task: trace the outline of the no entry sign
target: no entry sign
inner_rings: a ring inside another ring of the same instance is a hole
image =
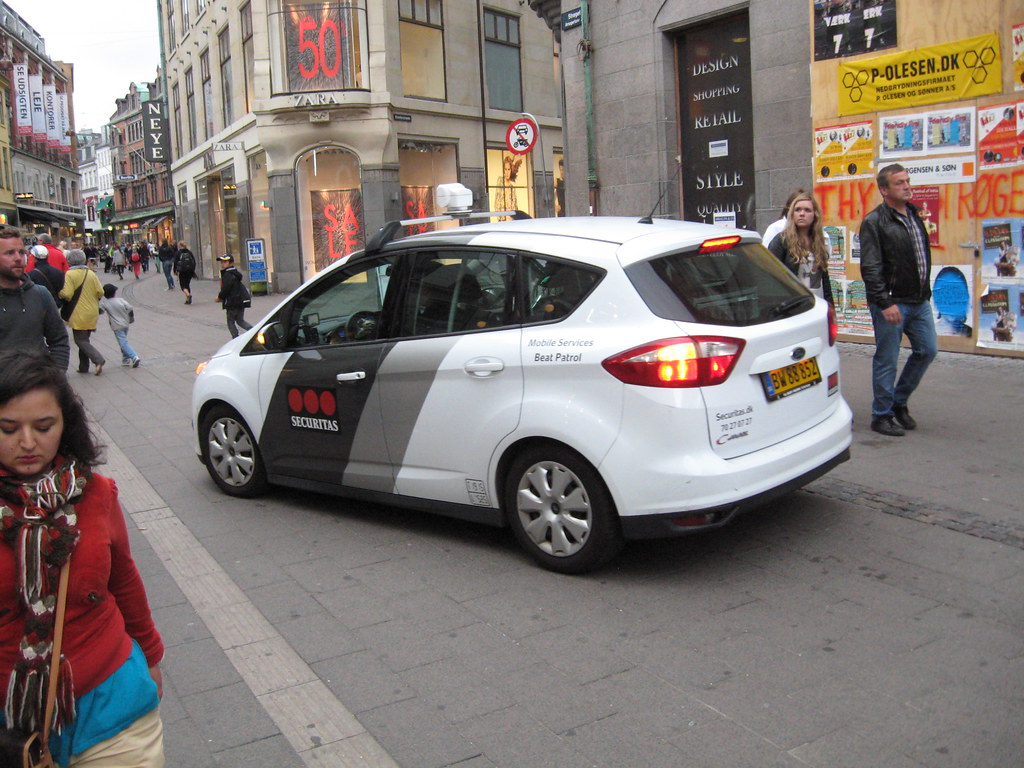
[[[531,120],[521,117],[510,124],[506,134],[506,145],[509,151],[517,155],[529,153],[533,148],[537,140],[537,128]]]

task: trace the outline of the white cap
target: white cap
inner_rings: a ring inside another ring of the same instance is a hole
[[[32,247],[31,251],[33,255],[37,259],[48,259],[49,251],[45,246],[41,245],[36,245]]]

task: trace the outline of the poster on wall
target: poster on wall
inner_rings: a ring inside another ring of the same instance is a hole
[[[840,62],[837,69],[839,96],[839,116],[899,109],[970,99],[1002,92],[1002,68],[998,35],[994,33],[964,39],[949,43],[908,50],[853,62]]]
[[[926,152],[937,153],[959,151],[973,152],[975,148],[975,107],[964,107],[959,109],[930,112],[926,114]]]
[[[1024,337],[1017,327],[1019,319],[1024,312],[1024,296],[1020,285],[996,284],[988,284],[983,287],[979,303],[978,336],[977,346],[981,347],[1014,350],[1024,350]]]
[[[753,229],[755,202],[753,124],[749,20],[746,13],[690,30],[679,37],[679,103],[687,106],[681,117],[681,143],[685,150],[681,165],[688,170],[682,177],[683,215],[684,220],[711,223],[722,220],[734,213],[737,227]]]
[[[883,117],[880,122],[881,144],[879,154],[881,160],[890,160],[924,155],[926,150],[925,141],[925,130],[926,114],[914,114],[889,117]]]
[[[826,226],[824,228],[829,253],[828,266],[828,273],[833,280],[846,280],[846,252],[847,230],[844,226]]]
[[[951,184],[972,182],[976,180],[976,168],[977,164],[973,156],[943,156],[931,158],[913,159],[902,160],[902,164],[909,173],[911,182],[914,186],[921,185]]]
[[[944,265],[931,267],[932,298],[931,302],[936,333],[941,336],[971,337],[973,330],[970,324],[973,307],[971,288],[973,281],[973,269],[971,265]]]
[[[434,216],[434,186],[417,186],[403,185],[401,189],[403,212],[404,217],[408,219],[423,218]],[[406,227],[406,234],[411,235],[435,230],[435,223],[428,222]]]
[[[833,294],[836,301],[835,309],[840,333],[853,335],[873,337],[874,333],[866,296],[865,282],[858,280],[843,280],[833,282]]]
[[[310,191],[312,216],[314,268],[318,272],[331,264],[338,259],[362,248],[364,243],[363,216],[363,207],[360,189]]]
[[[874,137],[873,120],[848,124],[815,128],[815,179],[835,181],[874,177]]]
[[[1024,283],[1024,274],[1020,265],[1022,245],[1024,238],[1024,219],[992,219],[982,221],[982,258],[981,277],[983,281],[987,281]]]
[[[1017,24],[1012,27],[1013,54],[1014,89],[1018,91],[1024,91],[1024,23]]]
[[[941,214],[940,206],[941,202],[940,189],[936,186],[923,186],[913,185],[913,202],[919,209],[919,215],[925,228],[928,233],[930,246],[935,247],[940,246],[939,225]]]
[[[1017,104],[1007,103],[978,109],[978,151],[979,163],[982,168],[1017,165],[1021,159],[1021,149],[1017,141]]]
[[[822,60],[865,53],[895,46],[897,42],[897,25],[896,0],[814,0],[814,22],[815,60]]]

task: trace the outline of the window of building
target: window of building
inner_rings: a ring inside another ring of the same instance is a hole
[[[233,98],[230,43],[230,30],[226,27],[218,36],[218,51],[220,59],[221,92],[222,114],[223,125],[226,127],[233,122]]]
[[[530,181],[532,174],[530,155],[516,155],[504,149],[487,149],[487,180],[490,211],[520,210],[534,216],[532,185]]]
[[[187,34],[190,26],[190,6],[191,0],[182,0],[181,4],[182,14],[183,34]]]
[[[444,100],[446,95],[442,6],[441,0],[399,0],[402,75],[405,95]]]
[[[200,61],[201,77],[204,111],[204,134],[202,138],[204,140],[212,136],[215,132],[213,117],[214,112],[212,86],[209,61],[209,50],[207,49],[200,54]]]
[[[368,57],[365,0],[351,0],[347,3],[324,2],[312,5],[308,0],[281,0],[281,10],[270,12],[271,40],[277,40],[284,60],[272,70],[274,93],[291,93],[359,89],[367,87],[364,74],[368,68]]]
[[[207,5],[206,0],[196,0],[197,6],[197,16],[201,14],[205,11]]]
[[[434,193],[438,184],[458,182],[457,154],[455,145],[428,142],[406,139],[399,139],[399,180],[402,198],[402,215],[406,218],[424,218],[440,213],[434,209]],[[408,234],[435,230],[435,224],[430,223],[408,228]]]
[[[240,11],[240,21],[242,40],[242,47],[244,82],[245,113],[251,112],[254,95],[254,45],[251,10],[251,4],[247,3]]]
[[[128,192],[127,188],[122,188],[119,190],[119,194],[120,202],[119,209],[123,210],[127,209],[128,205]]]
[[[182,144],[181,121],[181,108],[179,87],[176,82],[171,88],[172,96],[173,120],[175,145],[177,154],[184,154],[185,149]]]
[[[484,17],[485,56],[486,78],[489,106],[496,109],[504,109],[518,112],[522,110],[519,21],[517,17],[485,9],[483,13]]]
[[[193,79],[193,69],[189,68],[185,72],[186,107],[188,124],[188,144],[186,151],[190,150],[195,147],[197,134],[197,119],[195,99]]]
[[[296,184],[300,222],[307,222],[302,230],[303,279],[310,277],[341,258],[363,247],[364,239],[363,210],[360,169],[356,155],[340,147],[329,146],[312,149],[301,156],[297,164]]]
[[[177,43],[176,30],[175,26],[174,7],[172,3],[168,3],[168,9],[167,26],[169,43],[168,50],[175,50]]]
[[[183,184],[178,187],[178,200],[179,204],[183,205],[187,204],[188,200],[188,193],[187,184]]]

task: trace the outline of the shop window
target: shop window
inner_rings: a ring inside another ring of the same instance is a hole
[[[317,92],[366,88],[365,75],[368,67],[364,0],[353,0],[347,3],[325,0],[314,2],[310,0],[282,0],[282,11],[270,13],[272,39],[278,41],[284,53],[283,69],[274,69],[274,92]]]
[[[313,149],[301,156],[297,164],[297,191],[300,221],[307,222],[302,233],[303,279],[307,279],[342,257],[362,248],[364,243],[364,225],[359,162],[354,154],[339,147],[327,146]]]
[[[225,28],[218,36],[218,49],[220,60],[222,118],[225,128],[233,122],[233,95],[231,65],[230,36],[229,28]]]
[[[438,184],[458,182],[457,154],[455,145],[409,140],[399,140],[399,179],[402,197],[402,215],[406,218],[424,218],[440,213],[434,209],[434,193]],[[435,228],[434,222],[410,227],[408,234],[431,231]]]
[[[487,149],[487,175],[490,209],[495,211],[520,210],[534,216],[532,188],[530,181],[532,177],[532,168],[529,155],[517,155],[502,149]]]
[[[446,96],[443,25],[441,0],[399,0],[402,74],[405,95],[443,100]]]
[[[522,110],[519,21],[517,17],[484,9],[485,61],[488,103],[491,108],[509,110],[518,112]]]

